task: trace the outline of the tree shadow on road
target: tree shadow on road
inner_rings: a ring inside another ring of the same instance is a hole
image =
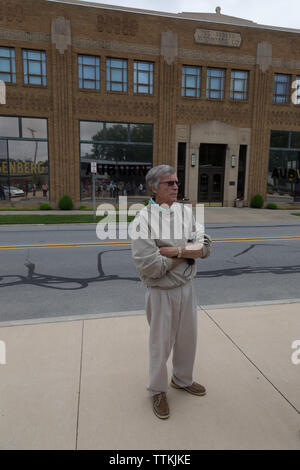
[[[36,265],[30,261],[26,261],[25,265],[28,270],[27,276],[19,275],[1,275],[0,280],[0,288],[7,287],[25,285],[30,285],[52,289],[61,290],[78,290],[86,288],[91,284],[94,283],[106,281],[122,280],[135,281],[140,281],[139,277],[120,276],[116,274],[112,275],[106,275],[102,266],[102,258],[103,254],[114,250],[105,250],[98,253],[97,260],[97,268],[99,275],[94,277],[84,278],[59,276],[57,275],[52,275],[36,272]],[[9,281],[9,279],[16,279],[13,281]],[[118,250],[121,251],[128,251],[128,249],[124,250]],[[1,283],[7,280],[8,282]],[[75,283],[75,286],[70,286]]]

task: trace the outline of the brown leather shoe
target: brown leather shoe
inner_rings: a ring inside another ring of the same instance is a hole
[[[204,386],[197,383],[198,382],[193,382],[193,384],[189,386],[185,387],[181,387],[174,383],[173,379],[171,379],[171,386],[174,388],[184,390],[194,395],[200,396],[204,396],[206,394],[206,390]]]
[[[166,396],[167,395],[163,392],[160,393],[153,396],[153,409],[156,416],[161,419],[167,419],[169,416],[169,408]]]

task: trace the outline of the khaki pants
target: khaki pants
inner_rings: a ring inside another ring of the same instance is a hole
[[[189,281],[184,285],[177,288],[165,290],[157,288],[148,288],[146,294],[146,312],[150,330],[149,347],[150,357],[149,384],[147,388],[151,395],[161,392],[167,392],[168,388],[168,380],[167,361],[173,347],[173,379],[176,384],[182,387],[191,385],[193,382],[193,369],[196,351],[197,335],[197,305],[193,282]]]

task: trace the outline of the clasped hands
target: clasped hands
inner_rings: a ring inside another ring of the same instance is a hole
[[[201,258],[203,254],[203,244],[199,243],[188,243],[186,246],[182,247],[182,258],[186,258],[193,259]],[[178,247],[170,246],[165,246],[160,248],[160,254],[163,256],[171,258],[177,258],[179,252]]]

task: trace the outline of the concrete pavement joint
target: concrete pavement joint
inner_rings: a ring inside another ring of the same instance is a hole
[[[286,397],[276,386],[263,372],[250,358],[241,348],[226,332],[214,319],[204,308],[200,308],[207,316],[223,334],[241,353],[256,369],[265,379],[281,396],[300,416],[300,410],[297,409]]]
[[[84,329],[84,321],[82,321],[81,343],[81,347],[80,366],[79,374],[78,393],[78,401],[77,412],[76,429],[76,433],[75,450],[79,449],[78,448],[78,443],[79,423],[80,403],[81,386],[82,382],[82,369],[83,353],[83,349]]]

